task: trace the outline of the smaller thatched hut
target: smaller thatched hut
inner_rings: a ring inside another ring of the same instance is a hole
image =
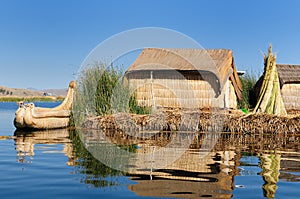
[[[127,71],[125,75],[131,88],[136,91],[136,97],[139,105],[152,107],[156,106],[176,108],[210,108],[214,107],[223,108],[237,108],[237,100],[241,98],[242,86],[234,64],[233,54],[231,50],[223,49],[212,49],[208,50],[200,49],[174,49],[152,48],[146,48],[141,53]]]
[[[281,93],[283,99],[284,105],[287,111],[300,111],[300,65],[281,64],[277,64],[278,75],[280,83]]]

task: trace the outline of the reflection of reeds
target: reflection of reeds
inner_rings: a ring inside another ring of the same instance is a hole
[[[114,178],[111,177],[116,176],[122,175],[122,172],[111,168],[107,166],[94,157],[87,149],[83,141],[80,137],[81,132],[73,131],[71,132],[70,133],[70,139],[73,146],[73,153],[77,160],[75,164],[76,165],[75,169],[75,173],[80,174],[85,174],[82,177],[81,182],[94,185],[96,187],[104,187],[118,185],[118,181],[117,183]]]
[[[260,166],[262,169],[261,175],[263,178],[265,182],[265,183],[263,186],[265,197],[270,198],[274,198],[275,196],[276,191],[278,187],[277,188],[277,183],[279,178],[280,172],[280,154],[261,154],[260,157],[261,163],[260,161]]]

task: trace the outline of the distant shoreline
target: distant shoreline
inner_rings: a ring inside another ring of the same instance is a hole
[[[63,101],[65,97],[63,96],[30,96],[0,96],[0,102],[17,102],[21,101],[28,102],[50,102]]]

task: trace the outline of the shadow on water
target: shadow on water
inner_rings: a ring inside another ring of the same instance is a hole
[[[176,132],[161,132],[157,133],[149,132],[145,132],[146,136],[135,137],[124,134],[118,132],[89,130],[79,131],[65,129],[53,130],[31,132],[15,131],[15,140],[18,162],[28,162],[27,158],[34,156],[34,144],[61,144],[64,146],[62,151],[68,158],[68,165],[76,167],[76,174],[81,174],[81,183],[91,184],[95,187],[102,187],[118,185],[118,181],[113,178],[119,176],[128,176],[134,183],[128,185],[128,189],[134,192],[139,196],[194,198],[202,197],[223,198],[230,198],[234,195],[234,191],[244,186],[243,184],[237,185],[235,181],[237,176],[251,175],[260,177],[264,183],[256,186],[258,186],[263,197],[274,198],[278,189],[278,181],[299,182],[300,162],[300,137],[295,135],[286,135],[270,134],[266,135],[260,134],[251,135],[235,133],[223,133],[219,135],[219,140],[213,149],[205,156],[201,156],[201,147],[204,137],[203,133],[192,134],[192,143],[187,150],[182,153],[181,156],[164,168],[156,169],[152,169],[140,167],[140,164],[145,164],[145,159],[138,159],[144,154],[151,154],[152,147],[163,148],[174,139]],[[97,146],[101,146],[97,152],[100,156],[107,152],[106,145],[108,142],[118,146],[120,148],[133,154],[133,159],[127,162],[121,162],[131,168],[136,168],[128,173],[116,170],[109,167],[102,163],[89,149],[89,145],[97,144]],[[248,169],[252,166],[258,167],[259,171],[251,173]],[[252,163],[246,160],[249,157],[256,157],[257,163]]]

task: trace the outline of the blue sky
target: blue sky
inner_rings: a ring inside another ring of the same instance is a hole
[[[182,33],[194,39],[205,48],[225,48],[233,50],[235,60],[238,70],[244,70],[255,73],[260,73],[263,69],[263,57],[262,52],[267,52],[269,43],[273,43],[273,49],[277,54],[277,63],[287,63],[300,64],[300,1],[294,0],[281,1],[261,0],[244,1],[188,0],[184,1],[168,0],[158,1],[112,0],[108,1],[94,0],[0,0],[0,85],[25,88],[32,87],[40,89],[45,88],[63,88],[67,86],[69,81],[74,78],[86,56],[100,43],[113,35],[133,28],[152,27],[159,27],[171,29]]]

